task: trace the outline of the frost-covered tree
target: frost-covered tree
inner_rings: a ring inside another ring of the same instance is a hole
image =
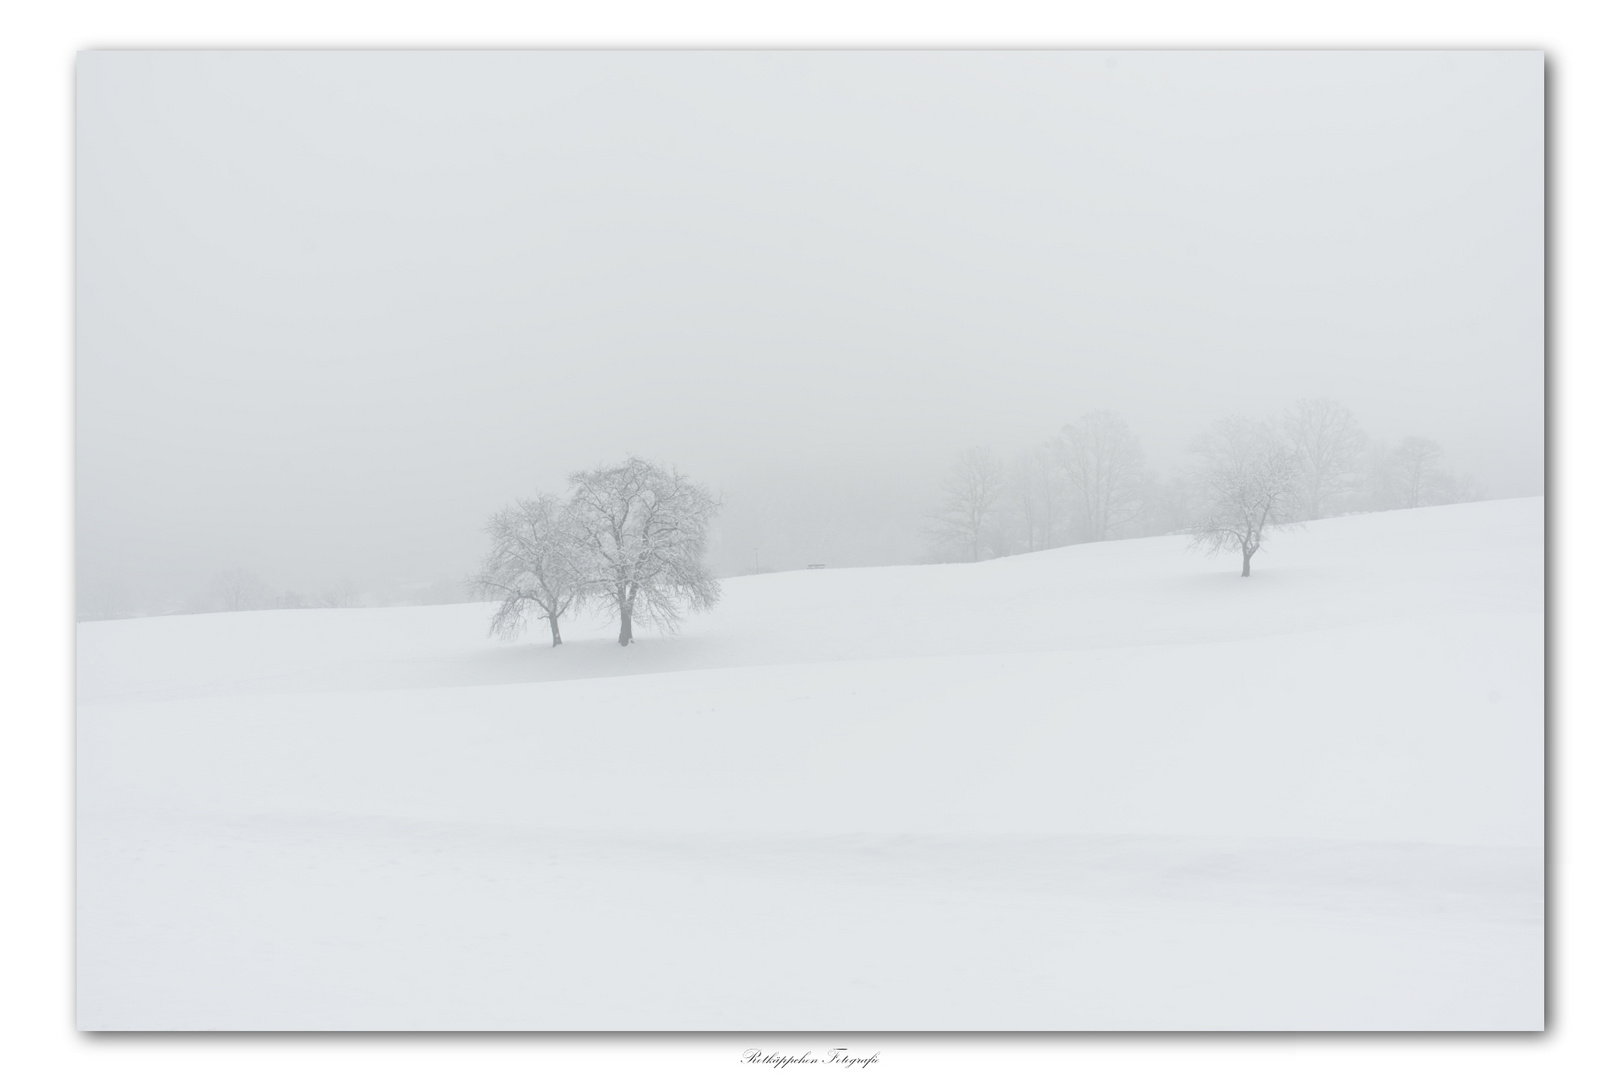
[[[579,533],[579,588],[581,597],[619,615],[619,645],[631,644],[636,620],[673,630],[686,610],[706,610],[719,599],[719,586],[704,563],[710,522],[720,505],[706,488],[690,481],[677,471],[664,469],[633,456],[619,465],[579,472],[571,476],[570,513]]]
[[[489,634],[512,641],[523,631],[531,614],[544,615],[550,627],[553,647],[562,644],[559,622],[577,599],[581,590],[582,534],[568,507],[554,496],[543,494],[521,501],[492,515],[486,527],[491,545],[479,572],[468,584],[475,597],[499,602],[490,622]]]
[[[1300,515],[1306,519],[1317,519],[1339,504],[1339,500],[1354,489],[1359,460],[1368,442],[1351,412],[1339,403],[1326,397],[1297,401],[1284,420],[1283,431],[1296,456],[1299,475]]]
[[[961,452],[948,471],[939,505],[930,515],[934,535],[942,545],[966,556],[968,561],[978,561],[982,555],[994,554],[995,518],[1004,496],[1004,471],[1000,459],[989,447],[977,446]]]
[[[1235,551],[1242,554],[1242,577],[1251,576],[1251,560],[1270,534],[1289,523],[1297,497],[1298,462],[1292,447],[1270,424],[1233,416],[1218,423],[1192,445],[1200,463],[1196,473],[1199,503],[1191,533],[1195,544],[1212,552]]]
[[[1107,540],[1142,511],[1146,480],[1145,457],[1138,440],[1124,419],[1110,410],[1089,413],[1074,424],[1066,425],[1054,445],[1058,463],[1073,492],[1078,539],[1082,542]]]

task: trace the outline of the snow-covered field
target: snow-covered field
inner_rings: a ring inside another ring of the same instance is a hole
[[[246,612],[79,625],[79,1021],[85,1029],[298,1028],[838,1030],[1533,1028],[1542,1027],[1543,502],[1525,498],[1337,519],[1278,537],[1240,580],[1235,557],[1207,560],[1175,537],[1088,545],[978,564],[795,572],[727,580],[721,605],[670,638],[644,631],[624,650],[607,623],[566,622],[564,648],[486,639],[487,606]]]

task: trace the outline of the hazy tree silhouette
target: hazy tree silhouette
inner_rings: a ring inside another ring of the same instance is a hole
[[[1192,534],[1195,544],[1213,552],[1229,550],[1242,554],[1241,577],[1251,575],[1251,561],[1269,535],[1289,522],[1297,496],[1298,463],[1292,448],[1269,424],[1235,417],[1220,421],[1194,443],[1193,449],[1199,456],[1198,483],[1200,504]]]

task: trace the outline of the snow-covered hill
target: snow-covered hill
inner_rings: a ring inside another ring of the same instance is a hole
[[[79,626],[80,1016],[83,1027],[425,1027],[805,1029],[1540,1027],[1541,1020],[1543,501],[1520,499],[1335,519],[1277,537],[1242,580],[1235,559],[1206,559],[1175,537],[1089,545],[970,565],[806,571],[727,580],[721,604],[672,638],[644,632],[624,650],[607,623],[569,622],[563,648],[488,640],[485,605],[166,617]]]

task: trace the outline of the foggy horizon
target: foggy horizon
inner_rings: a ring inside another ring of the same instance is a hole
[[[681,51],[139,52],[83,53],[77,71],[77,617],[74,641],[74,1022],[78,1031],[1190,1032],[1541,1031],[1547,1027],[1547,519],[1544,501],[1544,58],[1540,52]],[[849,1041],[820,1056],[762,1036],[733,1063],[875,1065],[888,1049]],[[758,963],[839,954],[857,963]]]
[[[761,569],[910,561],[923,557],[922,520],[955,453],[981,443],[1010,455],[1096,409],[1121,413],[1162,477],[1184,466],[1190,440],[1223,415],[1276,415],[1300,398],[1335,398],[1378,440],[1428,436],[1492,498],[1541,494],[1543,463],[1543,73],[1541,53],[899,52],[89,52],[79,58],[77,147],[78,585],[179,598],[225,569],[248,568],[278,588],[461,579],[478,561],[488,514],[539,489],[562,493],[567,474],[635,454],[675,466],[725,498],[710,561],[721,576]]]

